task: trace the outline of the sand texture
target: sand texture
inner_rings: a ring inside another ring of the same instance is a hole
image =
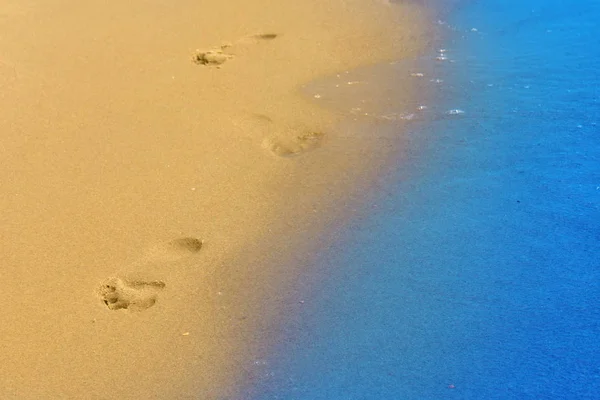
[[[288,289],[307,261],[313,238],[344,210],[345,197],[375,173],[383,159],[381,146],[365,139],[346,140],[337,130],[341,116],[317,107],[297,94],[298,86],[315,79],[359,66],[416,54],[423,46],[426,15],[415,3],[390,4],[367,0],[308,0],[300,2],[257,0],[165,2],[160,0],[115,2],[56,0],[0,0],[0,99],[1,237],[0,268],[4,306],[0,318],[0,399],[243,399],[240,386],[260,378],[259,357],[270,348],[271,332],[295,300]]]

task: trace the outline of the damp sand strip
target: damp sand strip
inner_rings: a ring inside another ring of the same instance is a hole
[[[2,255],[4,295],[14,301],[0,316],[0,337],[6,345],[0,370],[0,385],[6,398],[118,398],[122,399],[241,398],[238,388],[260,378],[260,358],[273,344],[273,333],[284,317],[285,304],[297,303],[289,290],[310,260],[314,238],[337,218],[343,219],[349,193],[357,194],[381,166],[381,144],[370,140],[345,141],[334,132],[341,118],[299,97],[297,87],[317,78],[369,64],[411,56],[422,50],[428,16],[418,5],[352,0],[309,0],[295,3],[254,0],[183,2],[168,8],[139,1],[78,6],[74,0],[46,2],[43,7],[21,9],[3,16],[1,49],[21,78],[3,87],[1,131],[5,133],[3,176],[13,177],[4,183],[3,217],[4,247]],[[180,237],[202,238],[201,250],[183,258],[191,242]]]

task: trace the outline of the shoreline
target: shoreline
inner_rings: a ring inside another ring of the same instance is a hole
[[[593,398],[597,381],[598,349],[597,298],[597,261],[600,250],[597,239],[598,189],[596,184],[598,157],[597,117],[588,111],[597,105],[595,59],[588,49],[598,36],[592,1],[574,5],[558,2],[508,5],[500,1],[488,3],[468,2],[446,17],[446,41],[435,48],[446,48],[449,63],[436,63],[441,80],[427,114],[432,117],[409,131],[405,162],[398,163],[365,219],[349,225],[332,248],[317,256],[324,272],[309,278],[308,288],[318,281],[319,288],[288,324],[277,349],[266,360],[265,373],[251,399],[280,399],[362,398],[367,399],[474,398]],[[555,50],[569,48],[569,54]]]
[[[3,315],[0,330],[9,360],[2,369],[2,385],[9,395],[21,399],[60,396],[64,398],[185,398],[194,394],[216,399],[234,395],[237,384],[252,378],[251,364],[268,348],[270,326],[276,325],[289,301],[283,292],[304,269],[294,252],[311,250],[311,238],[329,223],[338,223],[347,211],[334,203],[366,184],[381,162],[367,137],[329,147],[344,135],[336,131],[340,117],[301,98],[294,90],[301,84],[335,72],[410,55],[423,49],[423,38],[407,20],[424,18],[424,11],[409,5],[394,5],[406,12],[393,32],[388,29],[395,20],[386,6],[332,0],[325,4],[315,1],[289,7],[262,1],[236,4],[236,10],[218,4],[202,9],[190,4],[183,10],[165,10],[159,3],[115,5],[113,10],[92,2],[89,9],[72,8],[69,15],[61,2],[14,15],[15,24],[5,23],[6,39],[0,43],[18,78],[3,80],[7,95],[1,100],[9,116],[0,126],[9,133],[4,169],[8,196],[3,205],[7,220],[2,233],[9,246],[2,260],[6,267],[7,297],[16,298],[16,306]],[[107,309],[93,292],[110,277],[139,282],[160,282],[156,303],[138,313]],[[202,50],[226,53],[223,64],[198,66],[191,61],[199,53],[193,50],[186,61],[182,55],[194,44]],[[199,254],[163,244],[189,236],[203,240]],[[296,270],[282,270],[285,261],[296,258]],[[166,257],[143,256],[153,247]],[[12,47],[11,35],[20,38],[21,48]],[[205,15],[199,27],[192,15]],[[37,28],[24,33],[25,21]],[[265,41],[255,35],[278,35]]]

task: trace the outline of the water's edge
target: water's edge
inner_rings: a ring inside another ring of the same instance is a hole
[[[353,221],[319,260],[320,269],[308,279],[298,315],[286,325],[284,337],[275,355],[262,361],[263,376],[252,390],[254,399],[540,399],[593,398],[600,387],[598,334],[600,325],[595,305],[599,296],[597,261],[600,251],[598,243],[600,142],[597,137],[598,79],[594,66],[600,55],[591,44],[597,32],[592,21],[599,10],[590,1],[571,7],[558,1],[521,5],[493,2],[468,4],[440,23],[448,28],[442,64],[434,64],[436,102],[412,125],[394,173],[381,178],[366,215]],[[404,119],[407,111],[388,109],[377,116]],[[373,136],[382,141],[394,131],[382,129]]]

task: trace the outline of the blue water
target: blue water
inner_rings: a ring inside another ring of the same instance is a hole
[[[349,226],[339,243],[320,258],[322,283],[305,303],[304,312],[286,326],[285,339],[266,363],[266,372],[247,397],[255,399],[315,400],[426,399],[600,399],[600,24],[600,3],[596,0],[555,0],[537,1],[485,0],[465,2],[441,21],[448,61],[441,63],[443,83],[436,89],[437,104],[432,105],[429,119],[413,124],[407,152],[369,218]],[[444,117],[442,110],[461,109],[465,114]]]

